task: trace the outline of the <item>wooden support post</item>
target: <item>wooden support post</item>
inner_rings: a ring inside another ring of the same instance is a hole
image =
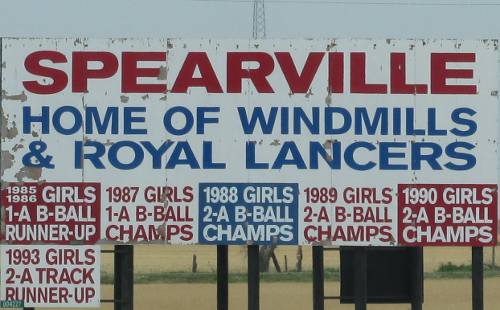
[[[217,310],[228,310],[228,245],[217,245]]]
[[[496,269],[496,246],[492,247],[492,268],[495,269]]]
[[[277,258],[274,252],[274,250],[271,254],[271,258],[275,267],[276,271],[280,273],[282,272]]]
[[[197,271],[197,258],[196,254],[193,254],[192,261],[192,273],[196,273]]]
[[[324,310],[324,255],[322,246],[312,246],[313,280],[313,310]]]
[[[302,270],[302,265],[303,255],[302,246],[299,245],[297,248],[296,259],[296,270],[297,272],[301,272]]]

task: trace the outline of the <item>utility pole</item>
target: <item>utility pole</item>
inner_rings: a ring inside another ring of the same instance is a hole
[[[265,11],[265,1],[263,0],[254,0],[253,3],[254,3],[253,12],[253,31],[252,38],[255,39],[262,39],[266,38],[266,34]]]

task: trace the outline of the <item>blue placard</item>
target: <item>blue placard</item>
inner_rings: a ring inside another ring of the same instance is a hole
[[[298,200],[299,188],[297,183],[199,183],[199,244],[257,244],[261,245],[268,244],[298,244]]]

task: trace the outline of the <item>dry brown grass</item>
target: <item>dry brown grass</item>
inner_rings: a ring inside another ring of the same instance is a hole
[[[191,246],[140,245],[135,247],[135,268],[136,272],[181,271],[191,272],[192,260],[193,253],[197,256],[198,268],[199,272],[210,272],[216,270],[216,247],[199,245]],[[471,249],[462,247],[428,247],[424,249],[424,264],[426,272],[434,271],[442,264],[449,262],[457,265],[464,264],[470,264],[471,260]],[[246,246],[229,246],[229,263],[231,272],[238,272],[245,273],[247,268]],[[283,270],[284,268],[284,256],[286,255],[288,259],[288,266],[289,270],[295,270],[296,254],[297,246],[278,246],[276,254]],[[325,253],[325,267],[339,267],[339,253],[329,251]],[[310,270],[312,269],[311,250],[311,246],[303,246],[303,270]],[[113,258],[112,254],[102,254],[102,270],[112,273]],[[484,256],[486,264],[491,262],[491,248],[485,248]],[[497,247],[497,265],[500,265],[500,247]]]
[[[216,284],[152,284],[150,285],[136,285],[135,290],[135,309],[160,310],[166,309],[179,310],[207,310],[216,308]],[[429,280],[425,282],[425,297],[424,310],[465,310],[471,309],[471,281],[464,279],[449,279],[445,280]],[[284,309],[291,310],[306,310],[312,308],[312,288],[310,283],[261,283],[261,310],[270,310]],[[485,279],[485,310],[497,310],[500,303],[500,278]],[[245,283],[230,284],[229,309],[247,309],[247,288]],[[405,303],[398,305],[369,305],[370,310],[406,310],[411,308]],[[354,305],[339,305],[338,301],[326,301],[326,309],[352,310]],[[334,295],[339,293],[339,282],[328,282],[325,289],[327,294]],[[112,298],[112,287],[106,284],[102,291],[103,298]],[[112,304],[103,304],[101,309],[113,310]]]

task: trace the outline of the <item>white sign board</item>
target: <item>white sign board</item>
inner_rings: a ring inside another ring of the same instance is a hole
[[[1,269],[0,274],[0,302],[3,307],[99,307],[100,303],[100,246],[51,246],[47,245],[35,246],[21,246],[1,245],[0,250]]]
[[[257,41],[240,40],[66,39],[2,39],[2,131],[3,243],[43,242],[65,244],[73,242],[157,243],[180,244],[323,244],[359,246],[434,245],[494,245],[497,237],[498,85],[497,74],[498,42],[494,40],[279,40]]]

